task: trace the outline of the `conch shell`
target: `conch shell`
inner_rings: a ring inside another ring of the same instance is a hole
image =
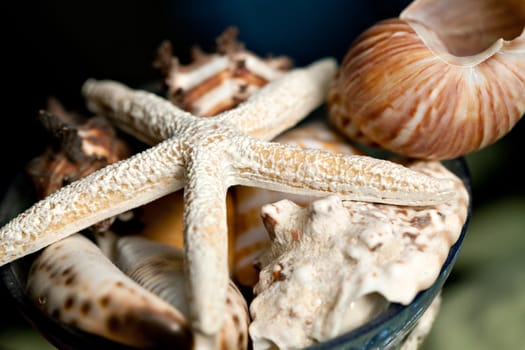
[[[321,342],[360,326],[374,317],[390,302],[409,304],[419,291],[427,288],[435,281],[452,245],[457,241],[467,217],[468,205],[468,193],[462,182],[437,161],[416,161],[409,164],[410,168],[438,178],[447,178],[454,181],[457,194],[450,202],[432,207],[407,207],[351,201],[342,202],[337,196],[331,196],[313,201],[307,208],[300,207],[291,201],[285,200],[263,206],[261,210],[263,219],[272,240],[272,247],[258,259],[262,268],[259,280],[254,289],[255,297],[250,306],[252,321],[249,331],[254,350],[271,349],[297,349]]]
[[[403,11],[398,18],[381,21],[369,28],[357,38],[343,60],[337,80],[334,84],[329,101],[331,122],[356,141],[371,143],[407,156],[431,159],[447,159],[471,153],[495,142],[507,134],[525,113],[525,2],[521,0],[416,0]]]

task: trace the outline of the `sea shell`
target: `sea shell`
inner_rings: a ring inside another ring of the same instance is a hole
[[[262,268],[259,280],[254,289],[255,297],[250,306],[252,321],[249,332],[255,349],[296,349],[326,340],[362,324],[376,315],[390,302],[409,304],[419,291],[427,288],[435,281],[453,243],[458,239],[468,211],[468,193],[462,182],[437,161],[420,161],[409,164],[411,168],[436,177],[452,179],[455,183],[458,196],[448,203],[430,207],[409,207],[348,201],[342,202],[336,195],[314,201],[306,208],[300,207],[287,199],[262,207],[262,215],[272,239],[272,248],[258,259]]]
[[[237,186],[234,191],[235,205],[234,214],[235,223],[234,274],[236,282],[245,286],[252,287],[257,283],[259,271],[254,266],[254,261],[262,252],[270,247],[270,239],[260,215],[260,208],[267,203],[272,203],[285,198],[294,201],[297,205],[307,206],[314,197],[280,192],[251,187]],[[277,137],[274,141],[287,144],[292,144],[301,147],[319,149],[346,154],[363,154],[358,149],[354,147],[324,121],[314,120],[305,123]]]
[[[184,316],[169,304],[140,286],[128,277],[113,264],[109,260],[95,244],[81,234],[75,234],[45,248],[33,263],[28,276],[27,293],[43,311],[65,323],[83,330],[118,342],[136,347],[147,348],[172,346],[182,349],[190,349],[193,342],[191,332]]]
[[[384,148],[407,156],[431,159],[447,159],[471,153],[495,142],[507,134],[525,113],[525,2],[518,0],[416,0],[402,12],[398,18],[378,22],[363,33],[353,42],[341,65],[338,77],[329,96],[330,121],[350,137],[361,142],[376,144]]]
[[[138,236],[132,236],[118,237],[110,232],[106,232],[98,239],[109,253],[111,260],[127,275],[143,287],[161,298],[183,314],[186,320],[190,315],[189,305],[191,297],[187,293],[187,283],[184,271],[185,265],[182,250]],[[250,319],[246,300],[231,280],[228,286],[224,322],[216,344],[208,348],[224,350],[245,350],[248,346],[248,326]],[[111,243],[106,242],[112,240],[114,249],[106,249]],[[199,339],[194,339],[197,349]]]
[[[124,159],[130,156],[131,150],[129,146],[123,139],[119,138],[112,124],[106,118],[99,116],[84,117],[76,112],[66,110],[59,100],[50,97],[46,110],[39,111],[39,119],[43,127],[51,134],[54,142],[46,148],[44,152],[27,163],[25,170],[34,186],[36,196],[40,199],[44,198],[66,185],[86,176],[107,165]],[[103,231],[108,229],[118,217],[112,217],[92,225],[90,229],[94,231]]]
[[[59,100],[49,99],[46,110],[40,110],[39,119],[44,128],[49,132],[58,146],[48,146],[44,153],[32,159],[26,166],[26,171],[33,182],[38,197],[42,199],[60,188],[93,172],[107,165],[126,158],[130,156],[131,152],[129,147],[122,139],[118,138],[115,129],[107,119],[101,116],[83,117],[74,112],[65,110]]]
[[[176,105],[194,115],[203,116],[213,116],[236,106],[270,81],[282,76],[292,65],[292,60],[285,56],[262,58],[244,48],[244,45],[236,40],[238,32],[235,27],[229,27],[217,40],[216,53],[207,54],[196,47],[193,51],[191,64],[184,66],[180,64],[178,59],[172,56],[171,45],[168,41],[163,42],[158,51],[158,57],[154,64],[163,73],[168,92],[168,98]]]

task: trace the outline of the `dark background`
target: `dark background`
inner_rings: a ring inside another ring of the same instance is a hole
[[[410,1],[347,1],[343,0],[309,1],[243,1],[239,0],[217,1],[196,0],[190,1],[64,1],[10,2],[5,15],[13,19],[4,32],[2,56],[6,59],[4,85],[7,89],[3,102],[2,147],[7,166],[2,167],[2,183],[8,181],[27,159],[41,151],[41,146],[47,139],[36,119],[38,110],[45,107],[46,97],[55,96],[72,109],[85,108],[79,92],[82,84],[89,77],[114,79],[135,86],[160,78],[159,73],[151,66],[156,50],[162,40],[169,39],[174,46],[174,51],[183,64],[189,62],[190,46],[198,44],[207,51],[213,50],[215,38],[228,26],[235,25],[240,29],[239,39],[246,43],[247,48],[261,55],[274,54],[291,56],[297,65],[303,65],[323,56],[333,56],[340,60],[357,35],[377,20],[396,16]],[[508,191],[524,190],[516,168],[522,158],[524,123],[519,123],[503,141],[513,150],[504,156],[505,167],[500,167],[493,180],[499,185],[485,187],[477,198],[481,200]]]
[[[8,86],[9,96],[4,101],[8,109],[4,116],[2,146],[8,147],[4,153],[10,166],[3,168],[2,178],[8,180],[23,164],[27,158],[35,155],[41,149],[35,146],[43,143],[45,137],[36,119],[38,109],[44,108],[47,96],[55,96],[68,106],[76,109],[85,107],[80,95],[81,84],[89,77],[114,79],[133,86],[160,78],[158,72],[151,67],[155,51],[162,40],[169,39],[174,46],[174,51],[183,63],[189,63],[190,47],[196,43],[208,52],[213,49],[215,39],[227,26],[234,25],[240,29],[239,39],[246,43],[247,48],[263,56],[270,54],[291,56],[297,65],[303,65],[323,56],[333,56],[339,59],[344,55],[354,37],[376,19],[395,16],[407,1],[296,1],[209,1],[203,0],[185,1],[62,1],[10,2],[4,17],[12,18],[4,32],[3,55],[7,60],[5,67],[10,75]],[[15,143],[6,139],[7,134],[15,138]]]
[[[264,56],[269,54],[290,56],[298,67],[325,56],[332,56],[340,60],[358,34],[378,20],[396,16],[410,1],[350,1],[346,0],[302,1],[200,1],[63,1],[11,2],[3,13],[10,23],[3,32],[2,53],[4,60],[4,90],[2,102],[1,153],[4,158],[0,181],[0,195],[28,160],[40,153],[48,140],[36,118],[38,110],[45,107],[45,101],[50,95],[59,98],[68,108],[82,110],[84,105],[80,95],[80,87],[87,78],[109,78],[135,86],[158,79],[160,74],[151,67],[155,51],[162,40],[169,39],[174,46],[174,51],[184,65],[189,62],[190,47],[198,43],[206,52],[213,49],[215,39],[226,27],[233,25],[239,28],[239,39],[245,43],[248,49]],[[494,145],[467,157],[473,175],[474,205],[475,212],[508,197],[523,199],[525,194],[522,171],[525,132],[525,122],[521,121],[505,138]],[[25,325],[6,300],[4,294],[0,294],[2,314],[11,316],[0,318],[0,327]],[[463,279],[465,274],[462,270],[452,272],[450,283]]]

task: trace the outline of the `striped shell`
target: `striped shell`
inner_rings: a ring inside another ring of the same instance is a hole
[[[159,48],[155,66],[162,71],[168,91],[168,98],[179,107],[195,115],[206,117],[213,116],[235,107],[269,82],[281,76],[292,66],[292,62],[289,58],[284,56],[263,58],[246,49],[242,43],[236,40],[238,32],[236,28],[230,27],[221,35],[217,39],[216,53],[207,54],[196,48],[192,53],[192,62],[185,66],[180,64],[178,59],[172,55],[171,46],[168,42],[164,42]]]
[[[191,297],[188,293],[187,279],[184,273],[185,264],[182,250],[138,236],[126,236],[116,240],[112,260],[123,272],[147,290],[153,293],[182,313],[187,320],[190,314],[189,305]],[[211,347],[220,350],[246,350],[248,346],[248,326],[250,318],[246,301],[234,283],[230,281],[227,292],[223,326],[220,331],[217,344]],[[196,338],[194,347],[198,348],[200,339]]]
[[[257,188],[240,186],[235,188],[235,226],[234,275],[237,282],[245,286],[253,287],[258,279],[258,271],[253,265],[255,258],[270,246],[270,238],[261,217],[261,206],[286,198],[292,200],[299,205],[307,205],[314,197],[285,193]],[[314,121],[302,125],[287,132],[275,139],[276,142],[296,145],[300,147],[320,149],[347,154],[361,154],[357,149],[353,147],[340,135],[325,123],[318,121]]]
[[[376,145],[407,156],[432,159],[447,159],[471,153],[495,142],[507,134],[525,113],[525,2],[513,0],[444,0],[440,1],[416,0],[396,19],[384,20],[372,26],[356,39],[342,62],[337,81],[334,83],[329,101],[331,122],[350,137],[358,141]]]

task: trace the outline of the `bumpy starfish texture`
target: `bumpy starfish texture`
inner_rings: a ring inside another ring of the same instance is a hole
[[[123,161],[112,164],[54,193],[25,211],[0,230],[0,264],[4,264],[40,249],[99,221],[152,201],[184,187],[184,235],[191,304],[191,320],[194,331],[208,339],[214,337],[220,330],[229,278],[227,250],[226,195],[228,187],[238,184],[302,194],[321,195],[336,193],[345,199],[412,205],[433,205],[455,195],[453,184],[449,181],[435,179],[390,162],[363,156],[348,156],[275,143],[267,142],[302,119],[325,100],[329,85],[338,67],[333,59],[324,59],[304,68],[293,70],[262,88],[246,101],[234,109],[205,120],[182,110],[163,98],[143,91],[136,91],[115,82],[88,80],[83,87],[83,92],[92,111],[110,118],[125,131],[154,146]]]

